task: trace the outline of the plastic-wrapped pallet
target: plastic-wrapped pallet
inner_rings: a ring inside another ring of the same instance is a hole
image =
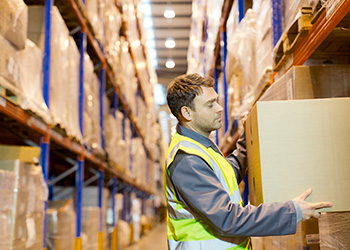
[[[122,167],[122,172],[127,172],[129,168],[130,158],[130,123],[129,119],[125,118],[124,119],[122,118],[121,120],[123,125],[121,125],[121,135],[124,135],[124,138],[122,137],[119,139],[117,147],[118,152],[117,157],[118,155],[118,159],[117,163]],[[124,127],[124,132],[123,130]]]
[[[133,193],[131,194],[132,204],[131,212],[132,216],[132,220],[133,236],[133,242],[136,242],[140,240],[141,232],[141,225],[140,221],[141,217],[141,200],[135,197],[137,196]]]
[[[117,223],[117,249],[123,249],[126,247],[130,244],[130,240],[131,232],[130,227],[128,223],[122,220],[119,220]]]
[[[95,37],[101,44],[105,45],[105,1],[103,0],[86,0],[85,3],[85,12],[90,23],[93,29],[94,35],[95,33]]]
[[[17,51],[13,45],[1,35],[0,36],[0,44],[1,48],[0,59],[0,85],[10,90],[15,94],[19,95],[18,87],[20,80],[20,74],[18,56]]]
[[[272,23],[272,12],[271,1],[267,0],[254,0],[253,5],[253,9],[255,10],[256,16],[255,24],[256,30],[256,38],[255,42],[256,42],[255,46],[256,50],[256,74],[257,74],[256,78],[257,82],[260,82],[266,74],[271,74],[273,67],[273,52],[272,29],[271,31]]]
[[[11,42],[17,49],[24,49],[25,47],[27,35],[27,29],[28,9],[26,4],[21,0],[0,0],[1,11],[0,14],[0,35],[4,36],[7,40]]]
[[[125,154],[124,159],[124,165],[125,171],[128,175],[130,173],[131,157],[131,145],[132,137],[131,124],[130,120],[126,118],[124,122],[124,131],[125,139],[124,137],[125,144],[125,148],[123,152]]]
[[[1,207],[0,211],[1,217],[1,234],[0,249],[27,250],[41,249],[43,240],[44,203],[47,199],[47,187],[42,175],[42,171],[41,167],[33,164],[35,157],[38,161],[40,149],[31,147],[1,146],[0,152],[0,185]]]
[[[344,211],[342,212],[337,212],[323,213],[319,219],[320,243],[320,250],[331,250],[346,249],[350,249],[350,241],[349,237],[350,233],[350,211]]]
[[[122,16],[124,24],[124,31],[126,34],[130,43],[134,42],[138,40],[139,38],[139,32],[137,26],[137,19],[134,1],[130,0],[121,0],[120,2],[122,5]]]
[[[205,8],[204,8],[206,1],[204,0],[197,0],[192,2],[192,13],[191,22],[190,37],[188,53],[187,57],[188,63],[188,68],[187,73],[194,73],[196,72],[204,76],[204,67],[202,51],[203,43],[202,38],[203,34],[202,33],[204,29],[203,24],[204,26]]]
[[[238,5],[238,1],[234,1],[226,24],[227,40],[228,41],[230,41],[239,24],[239,14]]]
[[[82,248],[84,250],[94,250],[98,249],[98,237],[99,231],[100,215],[100,211],[99,207],[88,207],[84,206],[82,209],[82,232],[85,236],[86,241],[83,241]]]
[[[100,115],[100,99],[99,95],[100,89],[100,81],[96,74],[93,71],[93,64],[89,56],[85,53],[84,60],[84,66],[85,70],[84,75],[84,121],[84,139],[87,145],[93,150],[97,152],[102,153],[103,151],[101,145],[101,138]]]
[[[31,40],[27,39],[26,42],[26,48],[23,50],[17,52],[18,56],[18,60],[20,69],[20,85],[19,87],[21,95],[21,107],[26,110],[30,110],[35,113],[43,119],[46,123],[51,124],[51,116],[48,108],[44,100],[43,95],[43,91],[42,87],[43,83],[42,74],[42,62],[43,56],[41,51]]]
[[[98,205],[98,191],[99,191],[98,187],[84,187],[83,196],[82,201],[84,209],[86,209],[87,217],[90,212],[92,216],[95,216],[96,211],[95,213],[96,207],[100,212]],[[104,244],[108,244],[108,234],[106,221],[108,203],[109,191],[107,188],[103,188],[102,193],[102,224],[103,242]],[[95,225],[97,232],[99,229],[100,222],[99,218],[100,218],[98,215],[98,220],[96,224],[89,224],[89,222],[86,222],[86,226],[90,225]]]
[[[113,0],[113,4],[106,4],[105,23],[106,21],[106,39],[105,54],[107,58],[108,63],[110,64],[112,68],[114,73],[117,74],[118,70],[117,68],[118,64],[119,57],[120,51],[120,39],[119,35],[121,27],[121,15],[119,11],[117,9]]]
[[[52,11],[52,28],[51,51],[50,96],[50,101],[49,108],[52,116],[52,120],[55,125],[59,124],[62,128],[67,129],[67,106],[61,104],[67,102],[68,98],[66,92],[68,85],[69,78],[67,72],[67,68],[69,60],[68,50],[69,44],[69,32],[63,19],[57,7],[53,6]],[[43,51],[44,47],[44,6],[29,6],[28,31],[28,38],[38,45]]]
[[[117,82],[121,89],[121,91],[124,95],[129,106],[133,112],[134,113],[135,113],[136,107],[136,101],[135,97],[137,89],[137,81],[136,74],[134,66],[134,62],[133,62],[129,52],[128,43],[123,39],[121,39],[121,50],[119,63],[119,71],[117,75]]]
[[[108,114],[104,116],[104,136],[105,150],[108,155],[109,159],[110,160],[115,163],[117,162],[117,156],[118,158],[117,150],[118,138],[116,129],[118,124],[116,119],[115,119],[113,115],[109,114]]]
[[[1,203],[0,210],[0,221],[1,225],[0,232],[0,249],[10,249],[12,244],[11,238],[12,236],[11,228],[12,228],[11,222],[12,214],[12,209],[13,209],[12,205],[14,201],[14,194],[15,182],[16,178],[15,173],[7,170],[0,170],[0,194],[1,200],[0,198]]]
[[[212,69],[213,65],[215,48],[216,44],[217,34],[219,31],[220,22],[221,14],[222,10],[223,0],[208,0],[206,3],[206,19],[205,21],[207,26],[206,33],[206,39],[204,45],[204,53],[203,57],[204,61],[204,75],[208,75],[209,71]]]
[[[51,201],[48,203],[47,216],[47,224],[46,245],[48,250],[63,250],[74,249],[76,233],[76,216],[72,200],[62,200],[58,201]]]
[[[80,79],[79,81],[80,65],[80,53],[76,44],[73,38],[69,36],[68,55],[68,63],[67,67],[68,81],[67,88],[68,92],[67,105],[67,126],[66,130],[68,135],[75,138],[82,143],[83,139],[80,129],[79,120],[79,85]]]
[[[240,23],[237,30],[232,37],[228,44],[227,50],[228,50],[227,64],[226,68],[232,70],[237,77],[237,82],[234,84],[238,84],[240,86],[239,91],[240,100],[241,104],[239,113],[242,115],[246,114],[249,110],[255,98],[254,93],[255,88],[257,84],[256,74],[255,43],[256,36],[255,31],[255,10],[249,9],[244,17]],[[232,77],[232,72],[227,74]]]
[[[144,183],[146,164],[146,155],[145,150],[143,146],[142,139],[138,137],[139,138],[133,138],[132,141],[131,153],[132,155],[132,163],[131,165],[132,167],[130,171],[130,176],[135,179],[136,183],[140,184]]]

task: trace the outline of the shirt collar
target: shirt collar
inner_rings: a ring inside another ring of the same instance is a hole
[[[198,142],[204,146],[204,147],[208,148],[210,147],[218,153],[222,154],[218,147],[217,146],[213,141],[206,137],[202,135],[201,135],[194,131],[178,124],[177,125],[176,129],[178,133],[182,135],[190,138]]]

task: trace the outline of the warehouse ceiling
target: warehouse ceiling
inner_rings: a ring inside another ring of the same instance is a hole
[[[158,77],[158,82],[161,84],[166,86],[173,78],[181,74],[185,74],[187,69],[187,53],[189,42],[192,7],[192,1],[188,0],[173,0],[169,1],[165,0],[142,0],[145,15],[144,20],[144,26],[147,32],[148,45],[149,53],[154,63]],[[167,39],[175,41],[175,47],[171,48],[167,48],[165,44]],[[166,63],[172,60],[176,65],[172,68],[167,68]],[[165,18],[164,15],[165,12],[171,16],[173,10],[175,16],[172,18]]]

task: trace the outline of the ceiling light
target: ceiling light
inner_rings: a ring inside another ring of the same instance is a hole
[[[166,9],[164,12],[164,17],[170,19],[174,18],[175,17],[175,13],[173,9]]]
[[[173,38],[170,38],[166,39],[165,43],[165,47],[168,48],[174,48],[176,45],[176,43],[174,39]]]
[[[165,63],[166,68],[167,68],[171,69],[175,67],[175,63],[172,59],[168,59],[166,62],[166,65]]]

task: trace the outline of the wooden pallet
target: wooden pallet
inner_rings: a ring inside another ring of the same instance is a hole
[[[274,70],[277,72],[288,59],[295,49],[303,40],[303,39],[307,34],[309,30],[312,26],[311,22],[313,18],[312,7],[303,7],[301,10],[301,16],[296,20],[294,22],[285,33],[278,43],[275,48],[274,65]]]
[[[21,102],[22,102],[22,98],[17,94],[16,94],[12,91],[10,89],[6,88],[5,87],[0,85],[0,95],[8,101],[18,106],[20,106]]]

